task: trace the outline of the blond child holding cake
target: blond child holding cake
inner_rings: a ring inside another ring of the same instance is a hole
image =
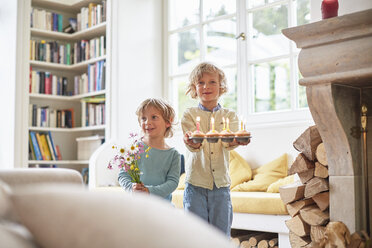
[[[230,142],[223,142],[219,139],[215,140],[215,136],[219,136],[219,132],[227,128],[222,119],[229,120],[229,129],[234,132],[238,131],[239,127],[239,120],[235,112],[224,108],[218,103],[219,97],[227,91],[226,78],[224,72],[213,64],[204,62],[198,65],[190,74],[190,80],[186,94],[188,94],[193,98],[198,98],[200,102],[197,107],[188,108],[184,113],[181,123],[184,135],[184,142],[187,148],[186,165],[186,183],[183,202],[185,210],[192,212],[216,227],[229,236],[232,222],[232,208],[230,194],[230,180],[228,171],[229,165],[229,151],[235,148],[239,145],[247,145],[249,141],[243,142],[239,142],[234,139]],[[197,125],[199,130],[199,135],[205,133],[209,138],[209,142],[205,139],[200,143],[194,143],[190,138],[197,129]]]

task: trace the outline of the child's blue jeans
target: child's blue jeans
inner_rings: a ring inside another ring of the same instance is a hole
[[[225,187],[217,188],[214,184],[213,190],[211,190],[199,187],[186,183],[184,193],[183,203],[185,211],[190,211],[195,214],[199,216],[225,233],[229,238],[230,236],[233,214],[229,187]]]

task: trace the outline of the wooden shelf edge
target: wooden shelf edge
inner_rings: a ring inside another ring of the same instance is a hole
[[[37,93],[29,93],[29,96],[30,98],[41,99],[58,100],[63,101],[79,101],[83,98],[88,97],[97,96],[106,94],[106,90],[99,90],[101,91],[97,91],[80,94],[77,95],[67,96],[54,95]]]
[[[56,63],[40,61],[32,60],[30,60],[30,65],[32,66],[39,67],[47,69],[51,69],[70,70],[74,71],[78,70],[82,70],[86,69],[89,64],[92,64],[96,62],[101,61],[106,59],[106,55],[99,57],[87,60],[87,61],[80,62],[76,64],[70,65]]]
[[[60,164],[60,165],[67,164],[89,164],[89,160],[28,160],[28,164]]]
[[[35,28],[30,28],[31,34],[31,36],[39,36],[49,38],[58,39],[69,40],[73,41],[77,40],[90,38],[104,34],[106,30],[106,22],[102,22],[104,23],[101,23],[86,29],[70,34],[71,33],[65,33],[56,31],[46,30]]]
[[[28,127],[29,131],[39,131],[44,132],[48,131],[55,132],[77,132],[88,131],[101,130],[105,130],[106,126],[107,125],[99,125],[97,126],[80,127],[68,128],[60,128],[42,127]]]

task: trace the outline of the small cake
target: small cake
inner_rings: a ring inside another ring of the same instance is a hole
[[[233,132],[229,130],[224,130],[220,133],[221,139],[222,142],[226,142],[228,143],[233,142],[235,136]]]
[[[205,134],[202,132],[197,130],[195,131],[191,134],[191,138],[194,144],[195,143],[202,143],[205,137]]]
[[[251,137],[251,136],[250,132],[248,132],[245,130],[240,130],[235,133],[235,137],[237,142],[241,142],[245,143],[248,142]]]
[[[216,130],[212,130],[210,131],[205,135],[207,139],[208,142],[213,143],[217,143],[219,139],[220,134]]]

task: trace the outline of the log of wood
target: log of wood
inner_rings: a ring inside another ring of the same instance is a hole
[[[322,164],[326,166],[328,165],[328,162],[325,149],[324,144],[323,142],[321,143],[317,146],[315,155],[317,160]]]
[[[295,234],[300,237],[303,237],[309,235],[310,231],[310,226],[299,216],[301,215],[296,215],[296,216],[290,219],[285,221],[285,223],[289,230]]]
[[[258,232],[252,232],[252,233],[241,235],[237,235],[239,236],[232,237],[231,241],[238,246],[240,245],[242,241],[248,240],[253,236],[259,234]]]
[[[295,184],[291,184],[280,187],[279,189],[281,200],[286,204],[290,203],[303,198],[304,196],[305,185],[300,185],[297,183],[293,183]]]
[[[257,247],[260,248],[269,248],[269,245],[268,240],[261,240],[260,242],[259,240]]]
[[[274,238],[270,240],[269,239],[268,245],[269,243],[269,247],[275,247],[278,243],[278,238]]]
[[[309,160],[303,153],[300,153],[296,158],[289,170],[288,173],[290,175],[297,173],[298,173],[309,170],[310,169],[315,168],[315,164],[314,162]]]
[[[310,242],[310,243],[302,247],[303,248],[322,248],[325,246],[322,247],[320,244],[313,241]]]
[[[300,210],[300,214],[302,219],[307,223],[310,225],[322,225],[326,224],[329,220],[329,213],[328,211],[322,212],[317,205],[310,205],[312,206],[307,206]]]
[[[250,245],[248,240],[244,240],[246,241],[242,241],[241,245],[240,243],[240,248],[251,248],[251,245]]]
[[[316,149],[318,145],[322,142],[320,135],[316,126],[314,125],[305,130],[296,140],[293,144],[294,148],[300,152],[304,153],[307,158],[312,161],[314,161],[316,157],[315,156]]]
[[[299,213],[300,209],[301,209],[306,206],[314,204],[314,202],[312,198],[307,199],[301,200],[300,200],[286,205],[288,213],[293,217]]]
[[[329,176],[328,172],[328,168],[320,163],[319,162],[315,162],[315,165],[314,176],[322,178],[327,178]]]
[[[328,191],[329,189],[328,183],[325,179],[317,177],[315,177],[308,181],[306,185],[304,194],[305,198],[309,198],[321,192]]]
[[[314,171],[315,169],[314,168],[301,172],[299,172],[298,175],[302,183],[304,184],[308,181],[314,177]]]
[[[349,231],[347,227],[344,223],[340,222],[329,222],[326,227],[326,231],[325,235],[327,239],[326,247],[328,247],[346,248],[346,245],[350,244],[351,236]]]
[[[299,248],[304,246],[310,243],[311,243],[310,237],[309,236],[301,237],[292,232],[289,232],[289,240],[292,248]]]
[[[260,241],[263,240],[268,240],[274,237],[275,235],[276,234],[268,233],[262,233],[255,235],[251,237],[248,241],[249,243],[252,247],[257,246]]]
[[[362,237],[356,232],[354,232],[351,236],[350,244],[346,247],[349,248],[359,248],[363,241]]]
[[[324,191],[326,192],[319,193],[313,196],[312,198],[317,205],[320,209],[322,211],[326,210],[329,206],[330,203],[329,198],[329,191]]]
[[[310,230],[310,234],[311,240],[317,243],[321,243],[326,237],[325,236],[326,227],[324,226],[311,226]]]

